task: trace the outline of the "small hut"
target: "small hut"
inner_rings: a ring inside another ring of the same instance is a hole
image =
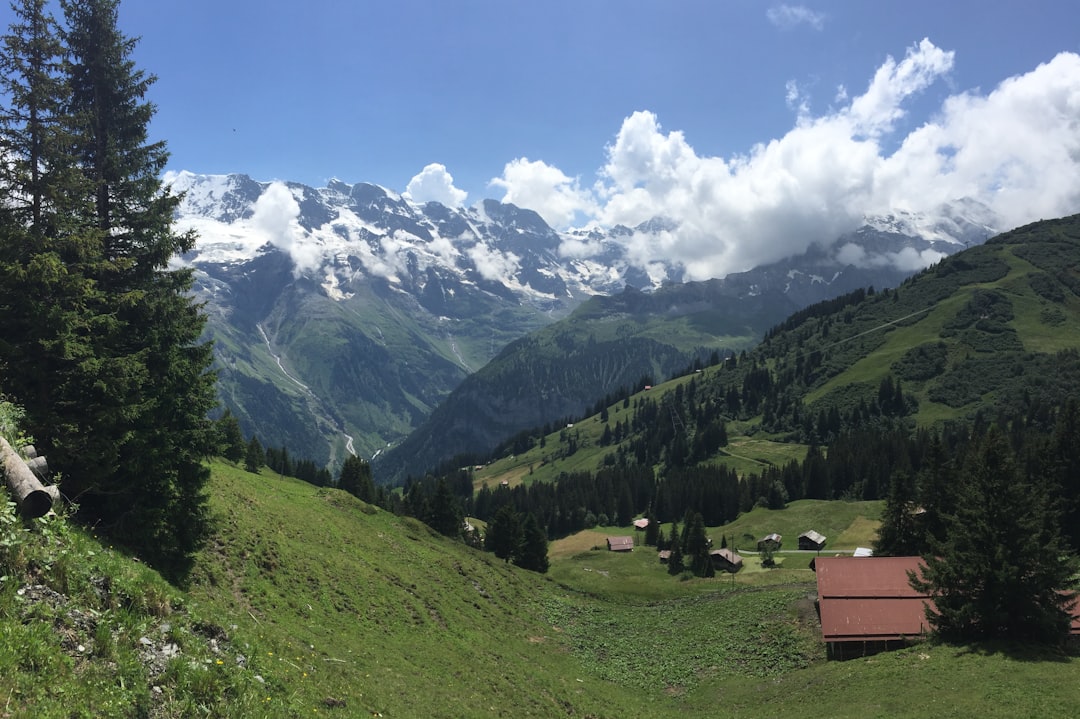
[[[607,544],[609,551],[628,552],[633,550],[634,542],[633,537],[625,536],[620,537],[607,537]]]
[[[709,553],[715,569],[732,573],[739,571],[743,565],[743,558],[732,550],[727,548],[713,550]]]
[[[800,550],[820,551],[824,546],[826,541],[826,537],[813,530],[809,530],[799,535],[798,540]]]
[[[763,551],[767,549],[774,551],[780,551],[782,544],[782,535],[775,533],[770,533],[757,542],[757,547],[758,551]]]

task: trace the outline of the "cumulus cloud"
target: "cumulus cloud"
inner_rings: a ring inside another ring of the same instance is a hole
[[[924,40],[910,47],[900,61],[889,57],[871,76],[863,93],[839,89],[827,113],[813,116],[807,96],[792,82],[785,95],[797,114],[793,127],[781,137],[729,158],[699,156],[681,131],[665,131],[655,114],[643,110],[626,117],[608,151],[596,185],[585,191],[555,167],[523,159],[512,162],[493,184],[507,189],[504,200],[531,207],[557,226],[579,213],[600,224],[635,226],[657,217],[670,218],[679,226],[673,231],[633,233],[623,240],[636,265],[655,270],[662,261],[681,263],[689,280],[718,277],[802,252],[812,244],[826,245],[862,224],[866,216],[901,212],[933,219],[946,203],[972,199],[965,207],[984,207],[986,215],[975,219],[1001,231],[1033,220],[1080,212],[1080,55],[1063,53],[1027,73],[1007,79],[987,93],[972,90],[950,96],[929,120],[912,130],[900,130],[910,99],[949,75],[955,55]],[[856,258],[862,263],[887,262],[906,269],[918,269],[941,259],[938,252]],[[583,258],[593,245],[578,237],[567,240],[563,255]]]
[[[782,4],[768,9],[766,13],[767,19],[774,25],[782,29],[790,29],[802,25],[807,25],[816,30],[823,30],[825,18],[823,13],[816,12],[804,6],[794,6]]]
[[[589,192],[580,188],[577,179],[566,176],[561,170],[542,161],[531,161],[526,158],[518,158],[506,164],[501,176],[490,181],[489,185],[504,190],[502,202],[534,210],[547,222],[554,227],[563,228],[572,224],[580,213],[586,214],[595,211],[595,204]]]
[[[478,242],[465,252],[475,265],[478,272],[485,280],[496,281],[506,284],[512,284],[513,278],[520,266],[520,257],[510,252],[503,253]]]
[[[257,234],[279,249],[289,254],[293,261],[297,273],[316,269],[322,261],[321,248],[314,242],[300,242],[306,233],[299,223],[300,207],[291,190],[283,182],[272,182],[254,203],[251,223]]]
[[[404,196],[411,201],[421,204],[434,201],[450,207],[459,207],[464,203],[468,193],[455,187],[453,183],[453,178],[444,165],[436,163],[426,165],[421,172],[413,177],[408,184]]]

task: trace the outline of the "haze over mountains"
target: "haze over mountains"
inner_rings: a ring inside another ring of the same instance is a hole
[[[464,378],[484,366],[511,341],[565,317],[591,296],[616,294],[628,286],[649,292],[670,287],[641,311],[671,318],[701,309],[701,287],[695,305],[670,288],[687,275],[682,263],[635,262],[634,248],[644,241],[660,242],[681,230],[678,220],[658,217],[634,227],[593,227],[557,232],[532,210],[490,200],[460,209],[433,202],[419,204],[375,184],[332,182],[320,189],[294,183],[260,182],[244,175],[212,176],[181,173],[168,178],[175,190],[187,193],[178,218],[179,227],[199,233],[197,248],[182,259],[197,268],[197,290],[206,303],[219,366],[223,402],[260,441],[336,465],[349,450],[369,458],[409,435]],[[656,370],[670,371],[703,349],[738,349],[757,340],[766,329],[799,308],[860,286],[890,286],[948,254],[985,239],[999,229],[993,212],[978,202],[962,199],[928,214],[902,213],[869,218],[858,229],[782,262],[733,274],[710,286],[708,303],[725,303],[728,315],[740,315],[737,303],[753,299],[752,320],[737,322],[734,328],[705,327],[693,337],[657,338],[671,347],[673,359]],[[516,419],[528,426],[580,410],[627,379],[621,375],[595,387],[595,397],[575,395],[555,404],[522,400],[539,408]]]

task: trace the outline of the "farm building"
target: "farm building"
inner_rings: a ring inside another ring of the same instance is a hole
[[[743,567],[743,558],[732,550],[723,547],[723,549],[713,550],[709,553],[715,569],[730,572],[736,572]]]
[[[922,560],[918,557],[889,557],[861,558],[838,557],[816,557],[815,567],[818,590],[818,605],[824,641],[828,644],[830,655],[836,657],[864,654],[920,637],[930,629],[925,613],[927,606],[933,607],[927,595],[916,592],[909,584],[908,571],[920,571]]]
[[[921,557],[819,557],[814,558],[818,589],[818,605],[823,636],[832,657],[859,656],[918,638],[931,629],[925,614],[927,608],[933,609],[933,602],[927,595],[916,592],[909,583],[908,571],[917,572],[923,565]],[[1073,637],[1080,637],[1080,598],[1069,608],[1072,614],[1070,633]]]
[[[826,537],[813,530],[809,530],[799,535],[798,540],[799,550],[807,550],[818,551],[822,549],[826,541]]]
[[[610,551],[633,551],[634,542],[633,537],[625,536],[623,537],[607,537],[607,546]]]
[[[776,551],[780,550],[782,545],[782,535],[775,533],[770,533],[757,542],[757,547],[759,551],[761,551],[767,548]]]
[[[642,531],[646,529],[649,525],[649,520],[646,518],[641,518],[633,521],[633,525],[635,530]]]
[[[659,561],[664,564],[667,564],[670,560],[671,554],[671,550],[660,550],[658,553]]]

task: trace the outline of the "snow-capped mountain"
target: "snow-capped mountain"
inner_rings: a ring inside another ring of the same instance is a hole
[[[198,233],[196,248],[179,260],[196,268],[196,290],[205,302],[217,355],[222,401],[261,442],[318,461],[340,462],[347,450],[370,457],[409,434],[465,376],[484,366],[506,343],[565,316],[591,295],[615,294],[628,285],[649,291],[684,276],[680,265],[639,267],[629,257],[627,237],[678,231],[678,220],[660,217],[638,226],[556,232],[534,211],[488,199],[469,208],[452,208],[436,203],[417,204],[379,185],[333,181],[320,189],[294,183],[258,182],[244,175],[210,176],[184,172],[167,178],[174,191],[184,192],[176,227]],[[992,220],[982,207],[971,203],[946,206],[932,217],[897,212],[888,218],[868,218],[866,224],[827,247],[813,246],[799,257],[725,278],[729,298],[775,297],[774,306],[788,312],[864,285],[891,286],[922,266],[991,235]]]

